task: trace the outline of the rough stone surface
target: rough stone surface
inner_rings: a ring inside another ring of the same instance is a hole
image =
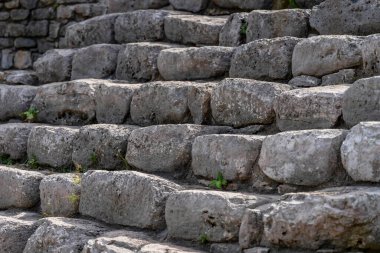
[[[108,12],[111,13],[117,13],[130,11],[144,9],[157,9],[168,5],[169,4],[169,0],[143,0],[145,1],[137,0],[131,0],[127,1],[123,0],[108,0],[107,6],[108,8]]]
[[[191,160],[191,147],[194,140],[197,136],[209,134],[216,134],[225,132],[229,130],[229,128],[183,124],[181,125],[163,125],[146,127],[134,130],[130,136],[128,146],[126,158],[130,165],[147,172],[173,172],[177,170],[184,170],[189,164]]]
[[[219,45],[221,46],[232,47],[236,47],[246,42],[246,31],[245,31],[247,24],[248,13],[234,13],[229,16],[229,17],[226,23],[221,30],[219,36]]]
[[[371,78],[361,79],[355,82],[345,93],[343,99],[343,119],[349,126],[353,126],[363,121],[380,121],[380,76],[376,76]]]
[[[322,77],[322,81],[321,85],[324,86],[331,85],[348,84],[352,84],[357,78],[357,71],[354,69],[345,69],[341,70],[336,73],[330,74]]]
[[[40,82],[43,83],[59,82],[62,81],[70,80],[72,67],[72,62],[73,56],[76,50],[68,49],[54,49],[48,51],[41,57],[37,59],[33,66],[38,76]]]
[[[366,37],[361,47],[362,49],[363,67],[362,65],[363,71],[363,75],[368,76],[380,75],[380,34],[376,34],[371,36]]]
[[[33,235],[29,239],[23,252],[24,253],[37,253],[60,252],[81,253],[84,246],[87,241],[101,235],[110,229],[101,224],[94,222],[80,219],[62,218],[46,218],[40,221],[40,225]]]
[[[179,246],[173,245],[164,244],[160,244],[156,243],[157,244],[150,244],[143,246],[139,252],[140,253],[164,253],[168,252],[181,253],[205,253],[204,251],[194,250],[196,249],[187,248]]]
[[[200,124],[209,122],[210,112],[210,107],[209,103],[211,95],[211,90],[215,84],[211,83],[177,82],[156,82],[143,85],[134,95],[131,104],[131,117],[134,123],[144,126],[156,124],[168,124],[193,123]]]
[[[77,135],[79,131],[77,128],[60,126],[38,126],[33,128],[30,134],[28,141],[28,159],[36,159],[38,164],[50,166],[54,168],[63,168],[70,167],[72,163],[71,159],[71,155],[73,150],[73,144],[77,139]]]
[[[26,158],[27,154],[27,144],[30,131],[37,125],[25,123],[9,123],[7,124],[0,124],[0,155],[9,156],[10,159],[15,160],[22,160]]]
[[[311,11],[299,9],[285,9],[287,10],[270,11],[260,10],[256,10],[249,13],[247,20],[248,25],[247,32],[247,41],[249,42],[260,39],[267,39],[279,37],[289,36],[301,38],[304,38],[308,36],[309,25],[308,23],[310,12]]]
[[[71,80],[89,78],[103,79],[110,77],[115,72],[117,64],[117,59],[119,51],[122,47],[120,45],[98,44],[77,50],[73,58]]]
[[[240,226],[242,217],[246,208],[253,208],[270,202],[271,198],[252,195],[247,195],[236,193],[213,191],[191,190],[176,192],[169,197],[166,205],[165,216],[168,228],[169,237],[191,240],[198,240],[201,235],[206,234],[210,242],[218,242],[237,241]]]
[[[169,0],[170,4],[174,7],[174,9],[187,11],[194,12],[198,12],[203,10],[208,7],[209,1],[210,0]]]
[[[292,74],[291,72],[292,68],[292,58],[293,50],[296,44],[302,39],[290,37],[281,37],[283,38],[265,39],[254,41],[239,47],[236,50],[231,61],[231,67],[229,73],[230,77],[236,77],[263,80],[273,80],[290,79]]]
[[[165,18],[165,35],[169,40],[183,44],[204,45],[218,45],[219,41],[219,34],[221,30],[227,21],[227,17],[212,17],[197,15],[175,15]]]
[[[296,87],[306,88],[311,87],[319,86],[321,83],[321,79],[316,77],[304,75],[300,75],[302,76],[298,76],[291,79],[288,84],[291,86]]]
[[[290,89],[289,85],[244,79],[225,79],[213,91],[211,99],[211,104],[212,114],[217,124],[228,125],[236,127],[240,127],[257,124],[269,124],[273,122],[275,118],[275,113],[273,108],[274,104],[274,99],[282,93]]]
[[[276,124],[281,131],[308,129],[317,129],[332,128],[339,124],[339,121],[342,115],[342,105],[344,93],[350,87],[342,85],[335,85],[337,86],[317,87],[305,89],[297,89],[284,92],[276,98],[274,108],[276,112]]]
[[[228,71],[230,67],[230,63],[234,50],[235,49],[227,47],[205,46],[207,47],[174,48],[161,51],[158,58],[158,68],[161,75],[165,80],[195,80],[211,78],[225,75]],[[168,66],[172,66],[169,69]]]
[[[293,76],[308,75],[319,77],[339,71],[339,70],[358,66],[362,63],[362,58],[360,45],[363,40],[357,37],[342,35],[329,36],[317,36],[302,40],[302,41],[295,46],[293,54],[292,67]]]
[[[380,149],[380,122],[362,122],[351,129],[342,145],[341,150],[342,161],[345,168],[349,175],[356,181],[361,181],[380,182],[380,158],[378,152]]]
[[[17,208],[31,208],[35,206],[39,200],[39,185],[44,175],[38,172],[29,171],[16,169],[10,167],[0,166],[0,205],[0,209]]]
[[[130,111],[130,106],[132,98],[136,91],[140,88],[140,84],[113,83],[115,82],[103,82],[99,87],[96,93],[96,118],[98,123],[119,124],[123,124],[129,115]]]
[[[112,169],[122,169],[124,165],[122,159],[126,153],[129,135],[137,127],[133,126],[120,125],[97,124],[95,125],[89,125],[81,127],[74,143],[73,144],[73,149],[72,158],[73,162],[87,168],[96,168],[109,170]]]
[[[116,79],[123,80],[135,80],[144,82],[145,81],[151,81],[155,80],[159,78],[159,73],[157,65],[157,59],[159,54],[162,50],[172,48],[181,47],[183,46],[164,43],[139,42],[141,43],[132,43],[126,44],[124,49],[121,50],[118,56],[116,75]]]
[[[212,0],[216,5],[222,7],[222,8],[233,9],[251,10],[260,9],[270,9],[272,6],[272,0],[268,1],[269,0],[248,1],[236,0]]]
[[[336,175],[340,168],[340,147],[346,135],[346,131],[342,130],[334,130],[308,130],[288,132],[281,133],[267,137],[263,142],[262,148],[259,160],[259,165],[263,172],[270,178],[278,182],[297,185],[314,186],[333,180],[337,180]]]
[[[318,192],[289,194],[283,197],[282,201],[275,205],[272,211],[264,215],[264,237],[270,244],[285,247],[310,249],[314,250],[328,246],[332,248],[343,249],[353,248],[362,249],[378,249],[380,240],[378,232],[378,227],[380,222],[378,214],[380,195],[378,188],[369,188],[348,187],[344,188],[334,188]]]
[[[250,179],[255,165],[259,156],[262,143],[264,136],[228,135],[205,135],[196,138],[192,147],[192,170],[196,176],[209,179],[213,179],[217,177],[218,173],[222,173],[225,180],[232,181],[246,180]]]
[[[35,72],[31,71],[21,70],[19,71],[12,71],[6,75],[6,81],[8,84],[15,85],[37,85],[38,83],[38,78]]]
[[[82,189],[80,205],[80,210],[81,214],[90,216],[109,223],[132,226],[143,228],[158,229],[165,227],[165,222],[164,213],[166,200],[170,194],[180,189],[180,186],[156,176],[130,171],[107,172],[103,171],[89,171],[82,177]]]
[[[32,102],[38,90],[38,88],[31,86],[20,86],[0,85],[0,121],[5,121],[12,118],[20,118],[21,114],[29,109]]]
[[[58,216],[69,217],[73,216],[78,213],[79,206],[80,188],[81,174],[57,174],[44,177],[40,185],[40,189],[41,209],[43,214],[47,216]]]
[[[38,121],[52,124],[63,125],[76,125],[89,124],[95,120],[96,103],[95,102],[96,92],[99,86],[102,81],[94,80],[88,79],[90,80],[82,80],[60,83],[51,84],[42,86],[38,91],[31,105],[31,106],[39,111],[37,117]]]
[[[37,228],[38,224],[37,222],[39,218],[41,218],[39,214],[28,212],[4,211],[0,213],[0,231],[1,253],[18,253],[23,251],[28,239],[34,232]]]
[[[215,243],[210,246],[210,253],[241,253],[241,249],[239,245],[240,244],[224,243]]]
[[[380,21],[380,7],[378,1],[374,0],[360,0],[356,1],[346,0],[339,1],[331,0],[327,0],[312,9],[310,21],[311,26],[321,34],[340,34],[363,35],[367,35],[376,33],[380,33],[380,27],[379,25]]]

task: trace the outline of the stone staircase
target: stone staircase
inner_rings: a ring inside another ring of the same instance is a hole
[[[49,50],[35,61],[32,69],[0,71],[0,197],[0,253],[202,253],[363,253],[380,252],[380,3],[376,0],[251,1],[233,0],[111,0],[104,1],[57,0],[56,4],[68,4],[67,10],[78,13],[79,6],[103,6],[102,13],[81,19],[66,27],[58,48]],[[0,3],[0,8],[12,9],[16,0]],[[35,6],[55,5],[47,0],[40,0]],[[29,2],[20,0],[22,6]]]

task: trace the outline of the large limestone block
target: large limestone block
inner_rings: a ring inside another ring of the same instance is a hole
[[[36,95],[38,88],[31,86],[16,86],[6,85],[0,84],[0,121],[6,121],[13,118],[20,118],[21,114],[29,109],[31,105],[32,101]]]
[[[112,82],[108,82],[104,81],[104,82],[100,84],[99,88],[96,93],[96,118],[98,123],[117,124],[121,124],[125,122],[129,115],[130,111],[130,107],[133,96],[140,87],[140,84],[132,84]]]
[[[213,91],[211,99],[211,104],[212,114],[217,124],[228,125],[236,127],[240,127],[257,124],[271,124],[275,118],[275,113],[273,108],[275,98],[281,94],[281,93],[289,90],[290,86],[283,84],[260,81],[246,79],[230,78],[222,81]]]
[[[380,75],[380,34],[374,34],[376,35],[368,36],[366,37],[361,47],[362,48],[363,66],[362,65],[364,75],[369,76]]]
[[[37,75],[34,71],[28,70],[14,70],[16,71],[11,71],[6,74],[6,83],[13,85],[37,85],[39,84]]]
[[[105,226],[97,222],[79,219],[63,218],[46,218],[40,221],[40,226],[29,239],[23,252],[24,253],[41,253],[60,252],[81,253],[83,248],[87,241],[101,235],[110,229]]]
[[[35,159],[41,165],[46,165],[50,166],[54,168],[63,168],[70,167],[72,164],[71,156],[73,151],[73,145],[77,140],[77,136],[79,129],[77,128],[61,126],[38,126],[33,128],[31,132],[28,141],[28,159]]]
[[[294,76],[303,75],[308,75],[320,77],[329,74],[336,72],[340,70],[358,66],[362,63],[362,58],[360,46],[362,42],[361,38],[351,36],[341,35],[330,36],[326,35],[327,36],[317,36],[302,40],[302,41],[295,46],[293,54],[292,65],[292,71]]]
[[[10,167],[0,166],[0,209],[17,208],[32,208],[38,203],[39,199],[39,185],[44,175],[42,173],[30,171],[16,169]]]
[[[247,41],[249,42],[260,39],[267,39],[279,37],[289,36],[301,38],[304,38],[308,36],[309,29],[309,25],[308,21],[309,19],[310,11],[306,10],[298,9],[286,9],[284,10],[272,11],[258,10],[250,12],[247,19],[248,26],[247,31]]]
[[[143,0],[145,1],[137,0],[127,0],[129,1],[121,0],[109,0],[107,1],[108,13],[117,13],[130,11],[144,9],[158,9],[166,6],[169,4],[169,0]]]
[[[379,154],[380,148],[380,122],[361,122],[350,130],[341,148],[342,161],[345,169],[352,178],[356,181],[361,181],[380,182],[380,158]]]
[[[259,196],[236,193],[215,191],[189,190],[181,191],[171,195],[168,200],[166,205],[165,216],[168,228],[169,237],[191,240],[198,240],[201,235],[206,235],[210,242],[219,242],[236,241],[238,238],[239,229],[244,212],[246,208],[254,208],[272,201],[272,198]]]
[[[317,129],[332,128],[338,124],[342,114],[343,95],[350,86],[337,85],[336,86],[316,87],[305,89],[296,89],[281,93],[276,99],[274,109],[276,112],[276,123],[281,131],[311,129]]]
[[[342,180],[345,178],[337,178],[338,173],[341,168],[340,159],[340,148],[347,132],[344,130],[331,130],[310,130],[283,132],[275,135],[269,136],[264,139],[259,160],[259,165],[263,172],[270,178],[278,182],[297,185],[310,186],[316,186],[334,180]]]
[[[31,131],[36,125],[27,123],[10,123],[6,124],[0,124],[0,155],[9,156],[10,159],[15,160],[22,160],[26,158],[27,154],[27,144],[29,135]]]
[[[246,78],[262,80],[275,80],[290,79],[292,75],[292,58],[293,50],[296,45],[301,39],[292,37],[281,37],[283,38],[267,39],[263,39],[251,42],[237,48],[231,61],[231,67],[229,73],[230,77]]]
[[[355,82],[345,93],[343,99],[343,119],[349,126],[353,126],[357,124],[362,121],[380,121],[380,76],[370,77],[372,78],[361,79]]]
[[[53,49],[48,51],[35,61],[33,67],[37,74],[40,82],[43,83],[59,82],[63,81],[70,80],[71,76],[72,64],[73,57],[76,51],[75,49]]]
[[[216,5],[223,8],[232,9],[252,10],[259,9],[270,9],[272,8],[273,0],[257,0],[253,1],[239,0],[212,0]]]
[[[156,124],[166,124],[195,123],[197,124],[208,123],[210,116],[210,107],[209,103],[211,95],[211,89],[214,87],[214,83],[177,82],[173,81],[171,82],[159,82],[144,84],[134,95],[131,104],[131,117],[134,123],[144,126]]]
[[[34,109],[38,110],[37,121],[60,125],[81,125],[90,123],[95,120],[96,103],[95,101],[96,93],[102,80],[93,80],[90,79],[86,80],[82,80],[44,85],[38,91],[31,105]]]
[[[182,188],[176,184],[156,176],[130,171],[107,172],[105,171],[88,171],[82,178],[82,188],[80,206],[80,212],[81,214],[90,216],[108,223],[131,226],[143,228],[160,229],[165,227],[165,222],[164,213],[166,201],[169,195]]]
[[[228,47],[206,46],[207,47],[174,48],[161,51],[158,58],[158,68],[161,75],[165,80],[196,80],[205,79],[223,76],[227,73],[230,67],[230,63],[234,50],[233,48]]]
[[[377,187],[370,188],[348,187],[343,188],[334,188],[318,192],[304,193],[298,193],[286,195],[278,204],[274,205],[273,210],[268,213],[263,215],[264,229],[264,238],[271,244],[276,246],[294,248],[300,248],[314,250],[327,246],[332,248],[343,249],[372,249],[377,250],[380,248],[378,228],[380,221],[378,213],[380,200],[380,193]]]
[[[256,163],[260,153],[262,142],[264,138],[263,136],[231,135],[204,135],[196,138],[192,147],[192,170],[196,176],[209,179],[213,179],[217,177],[218,173],[222,173],[225,180],[232,181],[242,181],[250,179],[253,171],[253,168]]]
[[[155,42],[157,43],[147,42],[142,42],[138,43],[130,43],[125,45],[123,49],[119,53],[117,63],[117,69],[115,75],[116,79],[123,80],[150,81],[155,80],[159,78],[159,73],[157,65],[157,61],[159,53],[163,50],[171,48],[182,47],[181,45],[177,45],[173,44]]]
[[[102,44],[98,44],[77,50],[73,58],[71,76],[71,80],[82,79],[87,78],[104,79],[108,78],[113,75],[116,69],[119,51],[122,47],[120,45]]]
[[[357,77],[357,72],[359,72],[355,69],[344,69],[335,73],[323,76],[321,85],[323,86],[332,85],[347,84],[351,84],[356,81]]]
[[[290,86],[295,87],[307,88],[312,87],[319,86],[321,83],[321,79],[316,77],[304,75],[300,75],[302,76],[297,76],[291,79],[288,83]]]
[[[140,249],[139,253],[165,253],[169,252],[178,253],[207,253],[204,251],[202,251],[190,248],[183,247],[175,245],[165,244],[156,243],[152,243],[144,246]]]
[[[47,216],[52,216],[69,217],[73,216],[77,214],[79,210],[80,187],[81,179],[81,174],[57,174],[47,176],[41,181],[40,188],[41,209],[43,214]]]
[[[174,7],[174,9],[193,12],[198,12],[203,10],[208,7],[209,1],[210,0],[169,0],[170,4]]]
[[[221,30],[227,21],[227,17],[212,17],[197,15],[175,15],[165,18],[165,32],[166,38],[172,41],[177,42],[183,44],[206,45],[218,45],[219,41],[219,34]]]
[[[149,172],[173,172],[179,170],[183,171],[184,169],[188,167],[191,160],[191,150],[192,144],[195,138],[202,135],[224,133],[231,129],[226,127],[218,127],[184,124],[179,125],[163,125],[141,128],[134,130],[130,136],[127,151],[126,159],[131,165],[141,170]]]
[[[349,0],[343,0],[339,1],[331,0],[327,0],[312,9],[310,21],[311,26],[321,34],[340,34],[363,35],[367,35],[376,33],[380,33],[380,8],[378,0],[359,0],[355,1]]]
[[[114,27],[115,19],[121,14],[109,14],[97,17],[96,17],[74,24],[67,27],[65,37],[67,46],[71,48],[88,46],[96,44],[107,43],[114,43]]]
[[[74,143],[73,144],[73,149],[72,158],[73,162],[86,168],[113,169],[122,169],[124,165],[122,158],[123,158],[126,152],[128,143],[128,139],[132,131],[137,128],[134,126],[102,124],[97,124],[95,125],[89,125],[81,127]]]
[[[0,240],[1,244],[0,253],[22,253],[29,237],[34,233],[38,226],[38,222],[37,221],[41,218],[39,214],[36,213],[26,212],[8,211],[0,212]]]
[[[246,42],[246,33],[247,25],[248,13],[234,13],[229,16],[229,17],[226,23],[221,30],[219,34],[219,46],[234,47],[236,47]]]

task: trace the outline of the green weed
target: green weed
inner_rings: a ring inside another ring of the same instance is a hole
[[[0,154],[0,164],[5,165],[13,165],[14,163],[14,161],[9,157],[11,156],[7,155],[2,154],[1,156]]]
[[[37,118],[39,111],[36,109],[32,107],[31,107],[26,111],[21,114],[21,116],[25,119],[23,120],[29,123],[35,122]]]
[[[35,155],[31,155],[33,156],[27,160],[26,164],[29,168],[33,169],[37,169],[39,168],[39,164]]]
[[[216,179],[212,180],[210,183],[210,187],[216,188],[217,189],[221,189],[227,186],[228,184],[227,180],[225,180],[222,173],[220,172],[218,172]]]
[[[75,193],[71,194],[68,196],[68,200],[73,204],[77,204],[80,200],[80,196],[77,194],[73,194]]]
[[[199,238],[199,242],[202,244],[206,244],[210,242],[210,240],[207,234],[205,233],[204,233],[200,235]]]

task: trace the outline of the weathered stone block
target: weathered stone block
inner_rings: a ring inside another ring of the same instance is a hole
[[[322,77],[322,81],[321,85],[324,86],[331,85],[348,84],[352,84],[357,78],[357,73],[356,69],[345,69],[341,70],[336,73],[330,74]]]
[[[174,9],[193,12],[198,12],[203,10],[208,7],[209,1],[210,0],[169,0],[170,4],[174,7]]]
[[[316,77],[304,75],[300,75],[302,76],[298,76],[291,79],[288,83],[290,86],[297,87],[306,88],[318,86],[321,84],[321,79]]]
[[[140,0],[131,0],[127,1],[123,0],[108,0],[107,6],[108,8],[108,12],[111,13],[117,13],[130,11],[144,9],[158,9],[166,6],[169,5],[169,0],[146,0],[142,1]]]
[[[22,50],[18,51],[17,51],[14,56],[14,67],[18,69],[26,69],[32,66],[32,59],[31,52]]]
[[[6,74],[6,83],[13,85],[37,85],[38,83],[38,78],[35,72],[31,71],[24,70],[20,70],[18,71],[12,71]]]
[[[219,34],[219,46],[234,47],[236,47],[246,42],[246,34],[248,25],[247,21],[248,15],[248,13],[234,13],[229,16],[229,17],[226,23],[221,30]]]
[[[216,5],[222,7],[222,8],[233,9],[251,10],[260,9],[271,9],[273,0],[257,0],[253,1],[237,0],[212,0]]]
[[[363,67],[362,65],[364,75],[369,76],[380,75],[380,34],[376,34],[371,36],[366,37],[361,47],[362,49]]]

